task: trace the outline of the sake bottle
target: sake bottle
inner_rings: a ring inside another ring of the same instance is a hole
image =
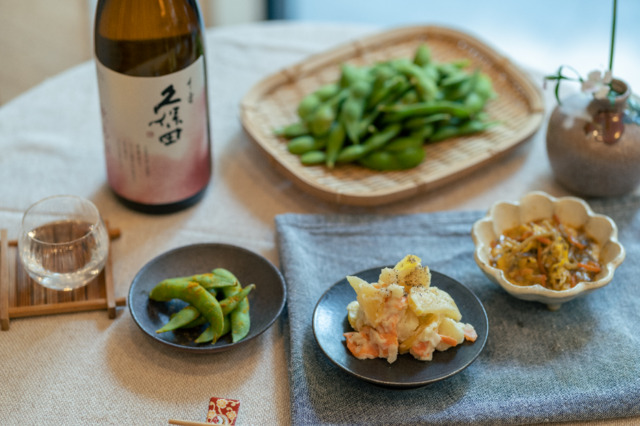
[[[203,23],[197,0],[97,0],[94,30],[94,44],[105,152],[107,180],[115,195],[128,207],[148,213],[169,213],[191,206],[201,199],[211,178],[212,165]]]

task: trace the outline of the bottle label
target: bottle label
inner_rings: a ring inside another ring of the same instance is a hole
[[[132,77],[113,71],[96,60],[108,181],[113,190],[125,199],[142,204],[157,205],[179,202],[194,196],[207,185],[211,174],[211,151],[208,132],[208,115],[204,59],[201,55],[195,63],[177,72],[157,77]]]

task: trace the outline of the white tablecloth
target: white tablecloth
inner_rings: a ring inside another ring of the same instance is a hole
[[[274,216],[283,213],[411,213],[459,209],[486,209],[498,199],[516,199],[530,190],[544,190],[556,196],[568,194],[554,182],[546,156],[543,128],[531,139],[502,160],[444,188],[391,205],[372,208],[347,207],[327,203],[306,194],[276,172],[244,132],[239,121],[239,101],[252,85],[268,74],[331,46],[379,30],[373,27],[302,23],[266,23],[209,30],[207,37],[208,67],[215,169],[212,182],[203,200],[191,209],[167,216],[151,216],[130,211],[115,200],[106,183],[104,158],[94,62],[85,63],[47,81],[0,108],[0,227],[8,229],[10,239],[16,237],[22,213],[34,201],[53,194],[72,193],[92,199],[112,225],[121,229],[122,237],[113,244],[113,262],[116,297],[126,296],[133,276],[149,259],[172,248],[196,242],[218,242],[235,244],[259,253],[278,265],[275,237]],[[169,418],[204,421],[210,396],[224,397],[241,400],[239,424],[286,424],[290,423],[285,337],[282,320],[242,349],[204,356],[172,351],[144,336],[134,323],[127,308],[120,308],[116,319],[110,320],[103,311],[14,319],[8,331],[0,331],[0,416],[2,424],[166,424]],[[547,90],[548,105],[553,106],[552,92]]]

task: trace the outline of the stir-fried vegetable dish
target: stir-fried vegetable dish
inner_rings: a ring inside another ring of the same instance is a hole
[[[538,284],[551,290],[566,290],[574,287],[577,283],[593,281],[601,269],[599,258],[600,248],[594,239],[588,236],[583,229],[560,223],[556,216],[550,219],[543,219],[520,225],[505,232],[492,242],[491,257],[491,265],[503,270],[507,279],[513,284],[525,286]]]

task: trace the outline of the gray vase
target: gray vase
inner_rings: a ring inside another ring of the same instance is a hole
[[[557,181],[568,190],[580,196],[601,197],[621,196],[634,190],[640,182],[640,117],[638,107],[633,103],[638,101],[631,97],[631,92],[627,84],[621,80],[613,79],[612,88],[619,94],[613,102],[609,99],[598,99],[582,94],[572,95],[555,107],[549,120],[547,132],[547,151],[552,170]]]

